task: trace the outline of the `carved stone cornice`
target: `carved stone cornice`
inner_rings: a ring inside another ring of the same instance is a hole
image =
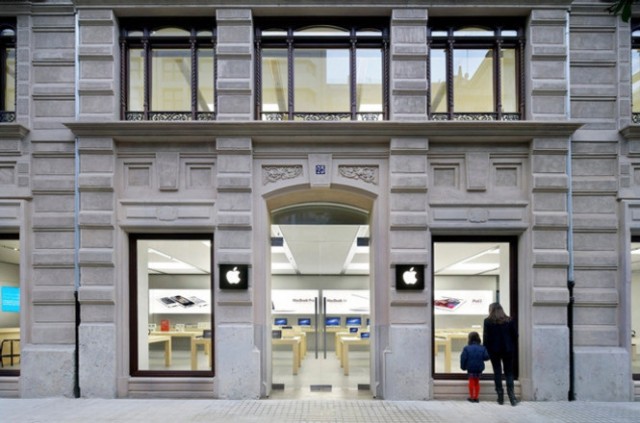
[[[283,143],[287,142],[310,143],[324,142],[355,143],[387,142],[394,138],[415,138],[428,139],[432,142],[501,143],[526,142],[536,138],[548,138],[569,137],[583,124],[574,122],[520,121],[512,122],[440,121],[408,122],[387,121],[367,122],[278,122],[253,121],[237,122],[209,122],[199,121],[177,122],[161,122],[147,121],[141,122],[118,121],[114,122],[72,122],[64,124],[78,137],[109,137],[119,141],[154,141],[167,142],[212,141],[220,137],[250,137],[253,142],[270,142]]]

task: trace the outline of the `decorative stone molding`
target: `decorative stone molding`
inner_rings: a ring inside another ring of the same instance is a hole
[[[302,165],[296,165],[294,166],[263,166],[263,184],[266,185],[269,183],[273,183],[289,179],[293,179],[299,177],[302,173]]]
[[[377,166],[339,166],[339,171],[340,175],[346,178],[358,180],[362,180],[363,182],[378,185],[378,170]]]

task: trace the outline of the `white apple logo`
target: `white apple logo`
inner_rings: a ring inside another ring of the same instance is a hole
[[[402,276],[403,280],[406,285],[415,285],[417,282],[416,272],[412,266],[409,270],[404,272]]]
[[[240,283],[240,271],[238,271],[237,267],[234,267],[234,268],[226,273],[226,278],[228,283],[231,284],[235,285]]]

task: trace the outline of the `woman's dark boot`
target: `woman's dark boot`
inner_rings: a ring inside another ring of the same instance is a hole
[[[497,390],[497,401],[500,405],[504,404],[504,394],[503,390],[499,390],[498,392]]]
[[[515,394],[513,390],[508,388],[507,391],[507,392],[511,406],[516,406],[517,402]]]

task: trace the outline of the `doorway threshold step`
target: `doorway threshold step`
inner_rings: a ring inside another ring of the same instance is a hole
[[[310,385],[310,391],[313,392],[331,392],[332,390],[332,385]]]

